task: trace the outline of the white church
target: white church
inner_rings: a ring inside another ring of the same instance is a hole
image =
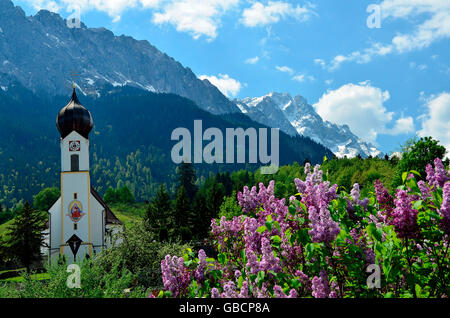
[[[49,262],[57,261],[59,256],[65,255],[66,260],[70,263],[81,260],[87,256],[92,257],[102,249],[113,244],[113,234],[120,231],[122,223],[111,211],[97,192],[91,187],[89,165],[89,134],[93,127],[93,119],[89,111],[82,105],[78,99],[74,85],[72,97],[68,104],[60,110],[55,121],[61,136],[60,142],[61,154],[61,196],[49,210],[49,216],[48,229],[45,233],[46,252]]]

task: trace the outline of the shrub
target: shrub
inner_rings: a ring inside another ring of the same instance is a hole
[[[342,192],[338,195],[336,185],[331,186],[317,165],[312,172],[308,163],[305,167],[306,181],[295,179],[298,194],[289,200],[279,199],[274,195],[275,184],[272,180],[267,188],[261,182],[259,189],[246,187],[236,195],[243,214],[228,220],[225,215],[211,222],[211,234],[219,253],[216,259],[207,257],[204,251],[200,250],[197,255],[188,249],[182,257],[167,255],[161,262],[164,289],[159,292],[158,297],[275,297],[279,298],[308,297],[324,298],[345,297],[449,297],[450,261],[448,252],[450,229],[450,174],[438,158],[433,166],[427,165],[427,182],[416,180],[413,173],[402,174],[403,185],[392,196],[379,180],[375,181],[375,192],[368,198],[361,198],[359,185],[355,183],[350,193]],[[380,279],[371,280],[366,271],[373,272],[377,265],[380,270]]]

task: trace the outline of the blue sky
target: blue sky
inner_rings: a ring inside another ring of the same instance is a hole
[[[40,7],[56,11],[66,18],[78,11],[82,21],[89,27],[106,27],[117,35],[126,34],[138,39],[144,39],[191,69],[199,77],[208,78],[230,98],[258,97],[274,91],[304,96],[323,118],[339,124],[347,124],[360,137],[375,144],[385,152],[395,151],[402,142],[415,135],[431,135],[450,148],[450,0],[312,0],[308,1],[222,0],[14,0],[15,4],[21,6],[28,15],[35,14]],[[373,23],[380,22],[380,27],[368,28],[368,19]]]

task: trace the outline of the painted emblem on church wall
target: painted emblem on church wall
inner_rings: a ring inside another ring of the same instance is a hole
[[[74,200],[69,205],[69,213],[66,215],[70,217],[72,221],[76,223],[80,221],[82,217],[86,214],[82,210],[82,205],[80,201]]]
[[[80,151],[80,141],[69,141],[69,151],[73,152],[76,151]]]

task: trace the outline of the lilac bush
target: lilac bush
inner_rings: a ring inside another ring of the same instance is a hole
[[[405,173],[404,184],[392,196],[379,180],[374,181],[374,194],[367,198],[361,198],[360,186],[356,182],[349,194],[343,191],[338,194],[338,187],[326,180],[320,166],[305,165],[306,180],[294,179],[298,193],[288,199],[275,197],[275,181],[270,181],[267,187],[262,183],[237,193],[237,200],[243,211],[243,215],[229,219],[223,218],[211,220],[211,239],[218,253],[217,258],[209,258],[202,249],[196,254],[189,249],[182,258],[167,256],[161,263],[164,290],[159,296],[186,297],[238,298],[265,297],[287,298],[304,297],[326,298],[361,297],[449,297],[450,262],[448,253],[450,228],[450,178],[441,161],[436,159],[433,166],[428,165],[426,181],[417,181],[414,173]],[[367,269],[375,263],[381,270],[381,288],[373,288],[367,282]]]

